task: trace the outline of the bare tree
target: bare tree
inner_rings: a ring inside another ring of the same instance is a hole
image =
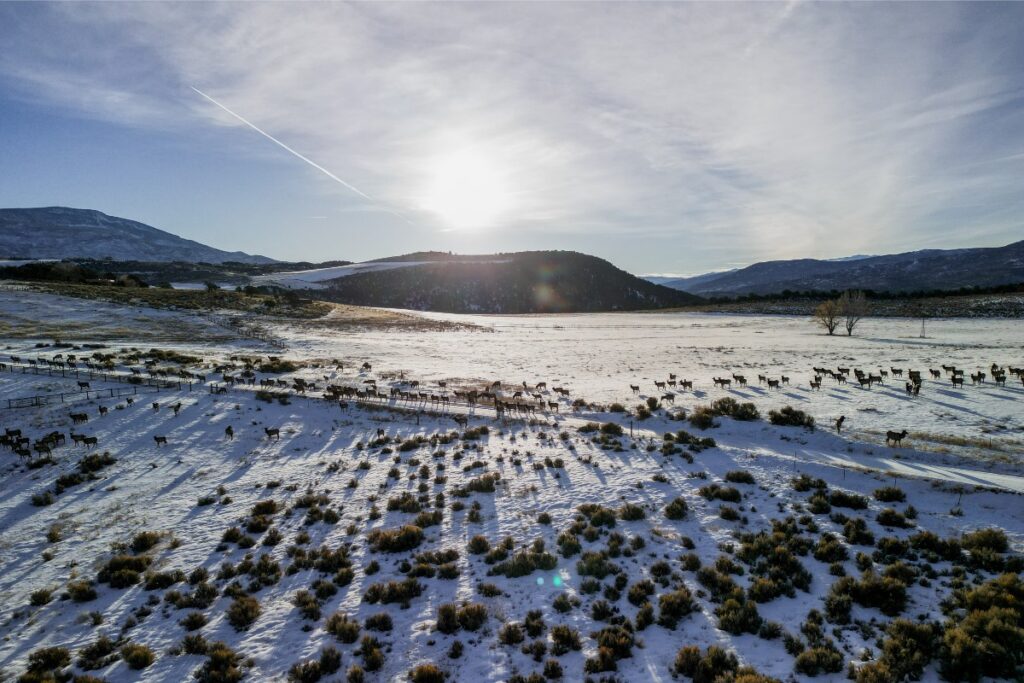
[[[833,335],[840,322],[841,313],[839,305],[836,300],[827,300],[819,305],[814,312],[813,317],[814,322],[826,329],[829,335]]]
[[[869,306],[864,292],[857,290],[847,290],[840,297],[838,301],[839,312],[845,319],[845,326],[848,336],[851,336],[856,326],[869,312]]]

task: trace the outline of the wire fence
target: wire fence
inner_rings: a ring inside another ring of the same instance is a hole
[[[43,406],[54,404],[70,404],[82,401],[107,398],[118,398],[137,395],[139,390],[138,386],[93,390],[38,395],[4,399],[0,409],[12,409]],[[160,390],[148,387],[149,390],[155,392]]]
[[[91,381],[97,381],[126,384],[131,386],[123,387],[94,389],[90,386],[80,386],[79,391],[45,394],[12,398],[0,400],[0,409],[12,409],[59,404],[66,404],[95,399],[110,398],[118,398],[137,394],[140,389],[153,391],[170,390],[192,389],[192,383],[133,374],[125,374],[56,366],[49,364],[37,364],[6,362],[0,364],[0,372],[5,371],[17,374],[30,374],[75,379],[81,384],[87,384]]]

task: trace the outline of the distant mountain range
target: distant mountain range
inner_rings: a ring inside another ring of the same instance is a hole
[[[174,261],[216,263],[232,262],[249,263],[272,263],[275,259],[241,252],[228,252],[180,237],[139,222],[111,216],[98,211],[63,207],[0,209],[0,258],[47,259],[68,259],[81,258],[122,261],[170,262]]]
[[[652,283],[630,274],[597,257],[566,251],[538,251],[478,256],[458,256],[435,252],[420,253],[360,264],[362,269],[345,273],[333,279],[314,279],[317,297],[350,304],[458,313],[500,313],[589,312],[670,308],[699,302],[699,298],[684,292]]]
[[[671,279],[657,278],[657,282],[665,286],[706,297],[729,297],[748,294],[774,294],[786,291],[824,291],[854,289],[895,292],[909,292],[927,290],[951,290],[966,287],[987,287],[1024,282],[1024,240],[1003,247],[948,250],[926,250],[879,256],[860,256],[829,260],[805,259],[760,262],[744,268],[684,278]]]

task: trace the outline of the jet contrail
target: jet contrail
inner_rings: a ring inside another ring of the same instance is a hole
[[[298,158],[315,168],[353,192],[370,201],[375,202],[373,198],[340,178],[330,171],[285,144],[205,93],[194,87],[190,86],[194,91],[249,127]],[[408,220],[396,213],[399,217]]]

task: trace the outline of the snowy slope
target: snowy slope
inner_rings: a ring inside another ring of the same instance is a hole
[[[325,282],[360,273],[371,272],[422,265],[430,262],[416,261],[373,261],[342,266],[296,271],[279,272],[265,275],[256,276],[252,278],[254,285],[268,285],[284,287],[290,289],[318,289],[326,287]]]
[[[753,586],[758,568],[740,559],[741,538],[790,519],[798,537],[816,545],[832,533],[842,551],[840,560],[796,552],[810,584],[754,605],[758,616],[794,638],[805,638],[811,611],[823,612],[838,571],[858,579],[860,562],[887,572],[879,549],[844,539],[845,518],[859,518],[876,538],[905,541],[924,529],[945,538],[995,526],[1003,530],[1011,545],[1000,561],[1024,550],[1024,468],[1020,456],[1022,386],[950,389],[935,381],[913,402],[886,386],[867,390],[831,386],[813,395],[796,374],[812,363],[914,366],[945,361],[972,368],[993,360],[1019,365],[1020,321],[935,322],[930,340],[916,340],[895,321],[873,321],[862,339],[827,339],[773,318],[701,315],[430,316],[478,325],[430,333],[263,322],[291,346],[285,351],[203,336],[183,328],[186,313],[159,315],[129,306],[114,314],[124,336],[100,351],[116,354],[115,373],[129,373],[122,349],[157,347],[201,356],[188,369],[221,386],[223,372],[240,377],[239,356],[271,353],[303,365],[287,374],[254,373],[254,384],[214,394],[203,385],[116,400],[84,397],[78,402],[0,411],[0,427],[18,427],[34,439],[54,429],[96,436],[97,448],[58,446],[51,462],[30,470],[8,451],[0,451],[0,669],[10,679],[24,672],[29,653],[45,646],[66,646],[73,661],[102,635],[151,648],[155,661],[135,671],[117,656],[88,672],[111,682],[191,680],[208,657],[181,652],[186,635],[224,642],[252,665],[241,668],[247,681],[286,681],[292,666],[316,659],[327,646],[340,652],[341,669],[321,680],[343,680],[352,665],[367,666],[362,636],[376,638],[384,660],[366,681],[404,681],[417,664],[434,663],[453,681],[503,681],[541,671],[546,660],[557,660],[567,681],[583,680],[585,662],[598,656],[598,632],[624,617],[636,623],[641,611],[634,587],[646,590],[657,617],[662,595],[685,588],[693,606],[675,625],[648,623],[613,673],[623,681],[673,681],[672,664],[681,645],[722,646],[762,673],[784,681],[845,680],[845,664],[878,656],[881,629],[892,617],[862,603],[851,606],[852,623],[821,626],[840,654],[842,670],[815,678],[799,673],[783,638],[729,633],[716,612],[721,608],[697,568],[720,567],[741,590]],[[718,427],[702,431],[670,417],[671,404],[643,422],[593,407],[572,411],[571,400],[640,402],[671,372],[695,379],[695,391],[677,395],[676,408],[730,396],[772,407],[791,404],[816,414],[825,428],[816,431],[720,418]],[[257,399],[259,381],[295,379],[363,389],[371,379],[386,396],[392,388],[440,395],[501,380],[499,391],[509,401],[523,380],[560,409],[540,412],[531,420],[498,421],[489,407],[434,409],[428,400],[324,401],[319,389],[281,401]],[[923,573],[906,584],[906,618],[946,622],[940,604],[959,586],[991,578],[995,571],[912,554],[894,569]],[[941,452],[916,435],[897,450],[863,439],[876,424],[970,437],[986,426],[1005,450]],[[511,537],[517,553],[541,542],[555,563],[519,576],[502,576],[484,554],[469,553],[469,540],[480,534],[494,547]],[[74,580],[93,580],[117,551],[151,558],[150,573],[128,586],[97,584],[95,600],[60,599]],[[14,293],[0,294],[0,310],[18,310],[20,329],[91,315],[79,302],[48,295],[21,305]],[[22,372],[0,371],[0,399],[78,391],[76,379]],[[418,521],[418,514],[389,503],[403,494],[428,514],[421,543],[410,552],[374,550],[370,534]],[[794,374],[793,385],[771,395],[759,388],[715,390],[709,378],[745,369]],[[824,479],[830,490],[865,496],[864,508],[812,512],[813,491],[795,491],[790,479],[801,474]],[[487,617],[480,629],[437,630],[442,604],[481,604]],[[92,351],[36,346],[36,340],[1,336],[4,362]],[[406,605],[370,602],[371,585],[411,578],[422,588]],[[662,455],[663,435],[681,429],[716,442],[703,452]],[[298,561],[321,548],[347,548],[350,576]],[[238,594],[256,598],[261,612],[246,629],[231,626],[228,612]],[[577,523],[583,503],[619,510],[627,503],[638,508],[609,522]],[[589,420],[619,422],[626,435],[604,442],[578,429]],[[115,458],[89,481],[72,482],[89,450]],[[174,595],[196,591],[189,578],[214,588],[208,605],[176,608]],[[498,637],[504,625],[529,619],[545,626],[518,644]],[[442,574],[411,562],[417,552],[455,550]],[[602,551],[614,568],[594,586],[583,558]],[[338,638],[327,627],[336,612],[360,624],[356,639]],[[554,651],[555,625],[578,631],[580,650]],[[157,545],[146,551],[114,550],[145,530],[159,533]],[[700,490],[711,483],[736,488],[740,501],[709,500]],[[911,514],[912,528],[885,527],[879,515],[889,508]],[[854,434],[835,435],[826,422],[840,406]],[[901,503],[875,500],[873,491],[894,484],[907,496]],[[300,609],[299,592],[321,590],[316,614]],[[493,491],[463,489],[485,473],[500,475]],[[487,434],[461,435],[452,414],[468,415],[468,427],[488,426]],[[279,504],[265,521],[253,520],[253,505],[270,499]],[[670,519],[664,510],[677,497],[687,504],[684,518]],[[373,631],[366,620],[382,613],[391,617],[391,630]],[[266,569],[261,584],[246,574],[246,555]],[[558,547],[567,532],[579,541],[579,551],[564,556]],[[223,538],[233,526],[254,542],[249,548]],[[59,478],[68,485],[45,506],[31,499],[53,493]],[[73,343],[91,338],[87,324],[66,336]],[[195,611],[205,622],[189,632],[182,620]],[[160,343],[138,336],[161,326],[166,337]],[[938,681],[937,663],[931,661],[921,680]],[[544,643],[539,663],[522,646]],[[68,413],[81,411],[89,420],[73,426]],[[40,590],[52,590],[51,600],[31,602]],[[734,482],[737,470],[752,476],[753,483]],[[93,390],[125,385],[94,380]],[[448,656],[457,640],[462,656]],[[628,383],[644,385],[634,397]]]

